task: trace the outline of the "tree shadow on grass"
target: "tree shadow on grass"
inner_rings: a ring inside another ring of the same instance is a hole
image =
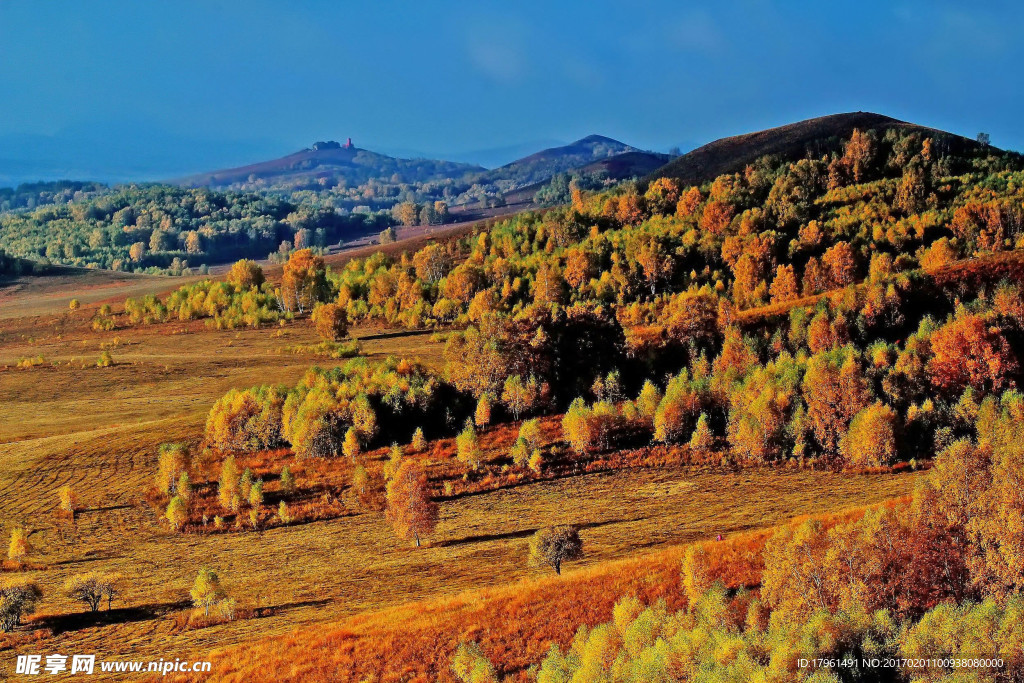
[[[34,626],[45,629],[50,629],[54,635],[94,627],[145,621],[159,618],[169,613],[184,609],[192,604],[188,599],[173,602],[157,603],[110,609],[104,609],[94,612],[88,611],[70,614],[46,615],[34,621]]]
[[[537,532],[540,528],[533,528],[501,533],[475,535],[459,538],[432,542],[430,546],[435,548],[450,547],[474,543],[522,538],[531,536]],[[571,525],[581,530],[615,524],[638,521],[644,519],[642,516],[635,518],[627,518],[581,523]]]

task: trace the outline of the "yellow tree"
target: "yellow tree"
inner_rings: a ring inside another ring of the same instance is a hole
[[[8,559],[18,564],[22,563],[32,551],[32,547],[28,537],[28,533],[23,527],[14,527],[11,532],[11,538],[8,551]]]
[[[242,259],[233,264],[227,276],[227,281],[233,285],[238,291],[245,291],[254,287],[259,288],[265,280],[262,268],[254,261],[247,259]]]
[[[225,597],[225,593],[221,585],[219,576],[214,570],[207,568],[201,568],[190,591],[194,606],[204,609],[205,616],[209,616],[209,608]]]
[[[825,454],[833,456],[838,454],[838,446],[854,416],[869,403],[870,394],[855,354],[851,347],[816,354],[809,361],[803,383],[803,395],[808,407],[808,416],[815,435]]]
[[[897,415],[892,408],[878,401],[857,412],[851,423],[849,430],[840,442],[840,450],[847,464],[856,467],[872,467],[891,464],[897,457],[896,434]]]
[[[292,253],[284,267],[281,290],[284,309],[303,313],[311,311],[317,302],[326,300],[330,288],[326,278],[326,267],[322,257],[314,255],[311,249],[302,249]]]
[[[348,317],[345,309],[337,304],[331,303],[317,304],[313,310],[311,318],[318,333],[322,338],[328,341],[339,341],[345,338],[348,332]]]
[[[467,419],[464,429],[460,433],[456,438],[457,452],[457,456],[460,461],[475,469],[480,466],[482,456],[472,421]]]
[[[772,303],[780,303],[796,299],[799,295],[799,291],[794,270],[792,265],[782,265],[777,268],[775,277],[772,282],[770,290],[771,299]]]
[[[387,516],[398,536],[403,539],[414,538],[417,548],[421,543],[421,535],[431,534],[436,525],[438,517],[438,505],[430,499],[426,476],[421,467],[413,459],[406,459],[399,468],[394,477],[388,484],[386,493],[387,501]]]

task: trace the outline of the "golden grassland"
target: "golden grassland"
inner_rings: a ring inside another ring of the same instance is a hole
[[[671,611],[686,606],[679,573],[686,545],[676,545],[624,559],[605,561],[554,576],[522,578],[505,586],[479,589],[347,617],[326,628],[302,628],[290,633],[213,652],[212,674],[174,676],[175,681],[219,680],[234,683],[252,680],[299,681],[306,683],[337,681],[457,681],[449,665],[459,642],[477,642],[504,680],[528,681],[527,668],[541,659],[556,644],[565,652],[578,628],[609,621],[614,605],[620,597],[635,596],[647,605],[662,599]],[[763,548],[774,529],[769,527],[726,535],[721,539],[697,541],[707,552],[709,577],[732,589],[759,586],[763,569]],[[827,526],[859,517],[864,506],[814,516]],[[799,516],[788,523],[796,524],[809,516]]]
[[[19,299],[15,307],[25,315],[0,316],[0,538],[5,543],[13,526],[28,527],[35,550],[27,574],[38,580],[46,597],[29,626],[0,640],[0,672],[12,671],[16,653],[92,652],[112,658],[205,658],[211,649],[249,643],[317,622],[360,623],[357,615],[424,600],[478,600],[451,596],[543,575],[526,564],[528,536],[539,527],[561,523],[581,524],[587,556],[562,579],[540,579],[553,592],[580,572],[619,572],[610,562],[658,552],[691,541],[763,528],[793,517],[881,501],[909,492],[917,474],[841,474],[763,469],[738,472],[691,468],[627,469],[533,482],[441,500],[441,520],[427,547],[418,549],[396,539],[382,514],[370,512],[258,531],[233,531],[217,534],[172,534],[145,498],[155,471],[157,445],[166,441],[200,439],[209,406],[229,388],[276,382],[293,384],[310,365],[335,361],[283,352],[284,347],[315,343],[315,333],[306,321],[262,330],[220,331],[207,329],[201,322],[164,324],[98,333],[89,324],[99,299],[71,313],[65,303],[80,290],[58,283],[36,302]],[[200,566],[216,568],[230,594],[252,617],[203,628],[186,628],[180,616],[188,610],[188,589]],[[125,576],[125,592],[110,614],[88,615],[59,590],[68,576],[89,571],[118,571]],[[364,355],[376,359],[392,353],[439,367],[441,346],[431,335],[356,329]],[[73,522],[57,514],[59,487],[72,484],[84,508]],[[403,607],[438,623],[464,622],[441,602]],[[30,369],[16,369],[18,359],[40,355],[46,362]],[[500,427],[481,436],[483,445],[509,437]],[[102,369],[95,364],[102,350],[110,351],[115,365]],[[63,311],[51,313],[58,292],[63,291]],[[610,605],[615,597],[595,599],[595,605]],[[534,608],[534,619],[543,619],[543,604]],[[296,653],[295,670],[301,670],[302,656]],[[261,680],[257,672],[243,680]]]

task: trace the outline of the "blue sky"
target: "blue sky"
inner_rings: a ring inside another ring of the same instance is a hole
[[[540,145],[601,133],[647,149],[689,148],[720,137],[837,111],[870,110],[971,136],[986,130],[996,145],[1024,150],[1023,10],[1008,2],[568,2],[212,2],[79,2],[0,0],[0,180],[51,170],[81,177],[159,177],[278,156],[321,139],[353,138],[358,146],[400,154],[424,154],[496,164]]]

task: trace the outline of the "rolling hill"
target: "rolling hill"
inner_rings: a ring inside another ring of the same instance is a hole
[[[598,135],[590,135],[567,145],[545,149],[495,169],[481,173],[475,180],[482,184],[494,184],[507,191],[544,181],[557,173],[578,169],[593,162],[605,160],[627,153],[644,153],[636,148],[613,139]]]
[[[192,187],[229,187],[255,181],[263,181],[269,185],[296,185],[324,179],[335,182],[342,178],[350,185],[364,183],[373,178],[390,178],[397,175],[401,182],[421,182],[461,177],[484,171],[482,167],[470,164],[428,159],[400,159],[347,144],[343,145],[335,142],[319,142],[310,147],[281,158],[239,167],[198,174],[176,180],[172,183]]]
[[[793,160],[807,156],[819,157],[834,150],[849,137],[854,129],[873,130],[882,133],[890,129],[927,132],[929,136],[947,143],[956,151],[969,150],[977,147],[979,143],[957,135],[921,126],[871,112],[850,112],[818,117],[756,132],[718,139],[680,156],[649,174],[647,180],[663,177],[672,177],[684,184],[699,184],[723,174],[737,172],[766,154],[789,160]]]

